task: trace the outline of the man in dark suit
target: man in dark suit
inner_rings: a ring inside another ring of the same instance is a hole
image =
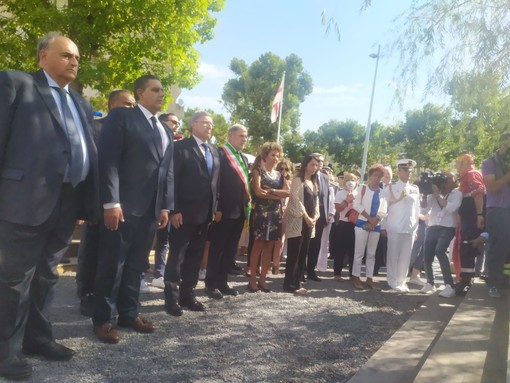
[[[220,222],[213,222],[209,228],[211,241],[209,253],[205,283],[208,296],[215,299],[220,299],[225,295],[237,296],[239,292],[229,287],[227,281],[229,269],[235,261],[239,240],[245,220],[248,216],[247,211],[250,201],[248,160],[241,152],[248,139],[248,131],[243,125],[235,124],[228,130],[228,142],[220,151],[220,162],[221,166],[220,179],[220,188],[218,210],[222,214]]]
[[[97,264],[99,245],[99,234],[100,222],[87,222],[82,226],[76,274],[77,292],[80,299],[80,313],[85,316],[91,317],[93,314],[93,295]],[[129,90],[122,89],[118,89],[111,92],[108,98],[108,111],[121,107],[131,108],[135,107],[136,103]],[[102,126],[106,117],[94,120],[94,140],[97,144]]]
[[[38,41],[38,65],[42,69],[34,74],[19,72],[0,72],[0,376],[15,379],[27,378],[33,373],[29,362],[17,356],[22,349],[27,354],[36,354],[51,360],[70,360],[74,351],[54,341],[48,313],[58,278],[57,265],[69,245],[76,218],[93,220],[98,218],[98,195],[97,152],[92,137],[92,110],[89,103],[67,86],[77,77],[79,50],[72,40],[53,32]]]
[[[320,216],[315,227],[315,237],[310,240],[310,242],[307,259],[307,275],[308,279],[318,282],[322,281],[317,275],[315,271],[320,250],[323,230],[334,217],[334,211],[330,211],[330,202],[329,177],[321,171],[324,164],[324,156],[319,153],[313,153],[312,155],[320,164],[319,172],[317,173],[317,177],[319,189],[319,204]]]
[[[170,255],[166,265],[164,278],[165,282],[165,308],[168,313],[175,316],[182,315],[181,305],[193,311],[204,311],[204,306],[195,299],[194,290],[197,283],[200,263],[207,232],[208,224],[213,220],[218,222],[221,218],[221,214],[217,212],[218,200],[220,164],[218,149],[214,146],[207,143],[211,136],[213,125],[212,118],[208,112],[195,112],[191,118],[191,137],[176,142],[174,154],[175,198],[175,205],[170,217],[172,226],[169,237],[170,247]]]
[[[113,324],[118,313],[118,326],[131,328],[140,333],[149,333],[155,331],[152,323],[139,316],[139,301],[140,275],[145,270],[147,254],[150,250],[155,233],[156,227],[165,227],[168,222],[168,213],[173,207],[173,146],[172,133],[166,125],[160,123],[156,116],[164,101],[164,90],[157,76],[145,75],[134,81],[134,95],[138,105],[134,108],[118,108],[111,111],[103,126],[100,136],[99,151],[100,193],[104,211],[103,224],[100,229],[99,259],[94,294],[94,308],[93,321],[95,334],[102,341],[108,343],[117,343],[120,338]]]

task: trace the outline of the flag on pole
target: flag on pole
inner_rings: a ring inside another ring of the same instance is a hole
[[[276,122],[277,118],[278,118],[281,107],[281,103],[283,99],[283,95],[284,79],[285,75],[283,75],[281,83],[274,98],[272,105],[271,114],[271,123],[272,123]]]

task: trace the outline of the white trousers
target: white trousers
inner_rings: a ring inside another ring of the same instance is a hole
[[[352,275],[358,277],[359,277],[361,273],[362,260],[365,254],[365,248],[366,250],[366,278],[372,278],[375,264],[375,254],[380,235],[380,233],[373,231],[369,232],[358,227],[355,227],[355,248]]]
[[[387,282],[390,287],[394,288],[403,284],[406,282],[408,272],[410,264],[411,254],[413,242],[413,234],[399,233],[387,233],[388,240],[387,243],[387,259],[386,263],[387,271]]]
[[[325,227],[324,227],[321,239],[321,245],[318,257],[317,266],[316,266],[318,271],[323,272],[327,271],[328,260],[329,248],[329,238],[332,222],[331,222]]]

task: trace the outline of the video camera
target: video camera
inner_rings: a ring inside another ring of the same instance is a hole
[[[447,179],[447,175],[443,173],[438,173],[422,172],[420,178],[419,190],[421,194],[427,195],[432,194],[432,185],[436,185],[440,191],[445,183]]]

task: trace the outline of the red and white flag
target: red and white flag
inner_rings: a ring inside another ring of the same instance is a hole
[[[280,85],[275,96],[272,104],[271,115],[271,123],[277,122],[276,121],[278,117],[281,108],[281,104],[283,99],[283,94],[284,82],[285,74],[284,74]]]

